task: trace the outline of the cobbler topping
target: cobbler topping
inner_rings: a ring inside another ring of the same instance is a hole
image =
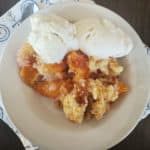
[[[52,99],[57,106],[61,106],[65,114],[68,119],[77,123],[81,123],[85,118],[90,118],[94,117],[98,120],[103,118],[104,114],[109,110],[111,103],[117,100],[120,94],[128,91],[127,86],[118,78],[123,70],[123,67],[118,63],[117,59],[113,58],[101,59],[97,59],[93,57],[89,57],[80,50],[72,51],[69,52],[60,63],[48,64],[44,63],[40,58],[35,52],[30,44],[26,43],[19,52],[17,60],[20,68],[20,76],[24,82],[34,89],[40,94],[49,98]]]

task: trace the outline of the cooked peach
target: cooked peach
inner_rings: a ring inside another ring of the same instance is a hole
[[[52,98],[57,98],[55,97],[59,96],[60,92],[60,88],[62,81],[58,80],[56,80],[49,82],[45,81],[41,82],[37,82],[35,86],[34,87],[35,90],[42,95],[45,96]]]
[[[69,67],[69,72],[71,72],[75,73],[75,80],[77,81],[79,79],[83,78],[87,78],[88,76],[89,69],[88,68],[88,57],[79,51],[74,51],[70,53],[69,53],[67,57],[67,63]]]
[[[119,93],[123,93],[128,92],[128,87],[123,83],[119,81],[117,85],[118,91]]]
[[[25,67],[21,67],[20,70],[20,75],[23,81],[27,84],[31,86],[33,86],[36,79],[38,75],[38,74],[37,70],[33,68],[30,66],[23,66]]]

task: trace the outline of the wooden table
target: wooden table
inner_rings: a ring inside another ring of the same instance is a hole
[[[124,18],[134,27],[137,32],[141,37],[141,38],[145,43],[146,44],[150,46],[150,0],[95,0],[97,4],[103,5],[104,6],[116,12],[122,16]],[[139,124],[129,136],[119,144],[111,149],[112,150],[150,150],[150,117],[145,118],[147,119],[142,120]],[[7,128],[0,120],[0,150],[21,150],[23,149],[19,142],[16,142],[19,140],[11,133],[9,128]],[[16,3],[19,0],[0,0],[0,15],[1,15]],[[120,122],[116,122],[117,125]]]

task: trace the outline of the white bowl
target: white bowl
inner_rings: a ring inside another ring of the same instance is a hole
[[[126,21],[111,11],[100,6],[80,3],[65,3],[67,4],[54,5],[47,9],[41,11],[38,13],[55,13],[65,17],[70,20],[77,20],[82,18],[95,16],[100,17],[104,17],[110,20],[127,32],[132,38],[134,45],[134,50],[125,58],[121,59],[125,67],[125,71],[123,74],[123,78],[129,86],[129,90],[128,94],[120,98],[120,100],[114,104],[110,112],[105,117],[105,118],[99,121],[91,121],[85,122],[81,125],[77,125],[72,123],[67,120],[62,112],[56,109],[48,99],[40,96],[22,82],[18,74],[18,67],[16,61],[16,54],[18,50],[26,40],[28,34],[30,30],[29,18],[15,31],[15,32],[10,39],[4,53],[0,68],[0,85],[4,104],[9,115],[15,125],[19,128],[21,132],[35,144],[39,145],[42,150],[100,150],[109,148],[116,144],[128,135],[138,122],[142,114],[148,100],[149,86],[150,80],[149,76],[150,74],[148,61],[144,45],[135,31]]]

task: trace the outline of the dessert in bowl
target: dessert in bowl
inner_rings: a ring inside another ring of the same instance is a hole
[[[37,14],[31,17],[31,25],[32,29],[29,35],[28,40],[18,52],[17,60],[20,68],[20,76],[24,82],[40,94],[49,98],[64,111],[66,118],[76,123],[82,123],[85,117],[88,119],[93,118],[100,120],[104,115],[110,109],[110,105],[118,99],[120,94],[127,92],[128,88],[119,78],[119,77],[123,71],[123,67],[118,63],[117,58],[125,56],[132,50],[133,46],[132,42],[129,36],[111,22],[102,18],[87,18],[74,22],[74,24],[62,17],[53,14],[47,16]]]

